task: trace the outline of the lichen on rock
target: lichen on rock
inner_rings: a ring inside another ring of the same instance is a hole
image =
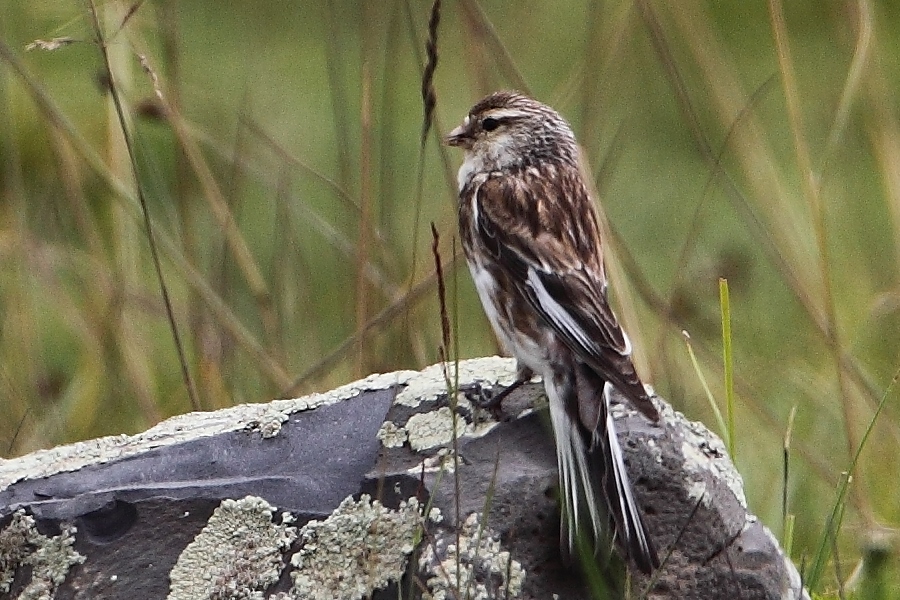
[[[386,420],[379,429],[377,436],[385,448],[398,448],[403,446],[408,440],[408,434],[405,427],[399,426],[392,421]]]
[[[292,557],[291,564],[297,569],[291,573],[294,597],[312,600],[360,600],[393,581],[399,581],[406,569],[407,560],[420,537],[420,529],[423,520],[417,500],[413,498],[401,504],[396,511],[363,494],[357,502],[351,497],[344,500],[327,519],[309,521],[300,531],[301,549]]]
[[[520,563],[512,559],[509,552],[501,549],[499,537],[489,527],[482,525],[480,513],[471,513],[462,525],[458,535],[452,531],[437,535],[433,542],[426,546],[419,560],[419,568],[430,576],[426,582],[428,592],[423,594],[423,600],[446,600],[463,597],[473,600],[487,600],[491,598],[519,598],[525,579],[525,572]]]
[[[62,584],[72,566],[85,562],[85,557],[73,549],[75,529],[72,525],[64,526],[60,534],[56,536],[45,536],[37,530],[34,518],[20,509],[13,514],[11,522],[0,533],[0,592],[6,593],[10,591],[17,568],[26,565],[31,566],[31,580],[17,597],[21,600],[43,600],[52,598],[58,586]]]
[[[168,600],[193,600],[198,598],[263,599],[263,591],[278,580],[284,567],[283,555],[297,536],[297,528],[289,525],[293,518],[284,513],[280,524],[272,521],[275,508],[261,498],[248,496],[239,500],[224,499],[198,536],[183,550],[170,574],[171,585]]]

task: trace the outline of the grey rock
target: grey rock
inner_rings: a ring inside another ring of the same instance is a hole
[[[0,598],[32,597],[36,588],[55,598],[278,598],[509,598],[577,600],[591,598],[580,569],[560,559],[555,456],[539,382],[528,384],[506,399],[500,421],[470,400],[512,382],[516,373],[511,359],[488,358],[460,362],[456,397],[448,399],[443,366],[373,376],[325,394],[174,417],[137,436],[115,436],[37,452],[0,463]],[[656,398],[663,419],[655,425],[619,404],[613,409],[635,490],[665,564],[652,579],[635,573],[624,585],[627,595],[651,598],[808,599],[796,570],[767,529],[746,508],[741,481],[718,438]],[[596,565],[614,584],[622,563],[600,559]]]

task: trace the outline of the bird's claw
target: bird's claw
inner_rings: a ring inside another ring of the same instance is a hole
[[[492,389],[477,384],[467,391],[465,395],[475,408],[489,412],[497,421],[502,420],[502,409],[501,405],[503,398],[503,390],[495,394]]]
[[[522,372],[514,382],[495,393],[491,388],[486,388],[479,385],[475,393],[466,395],[476,407],[491,413],[493,417],[499,421],[503,420],[502,402],[506,398],[513,392],[530,380],[532,376],[530,372],[526,373]]]

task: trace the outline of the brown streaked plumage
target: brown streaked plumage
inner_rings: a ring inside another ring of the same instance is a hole
[[[630,357],[631,345],[608,304],[597,214],[579,168],[579,149],[569,126],[554,109],[516,92],[496,92],[473,106],[462,125],[449,134],[446,143],[465,149],[465,159],[459,173],[459,224],[466,257],[484,308],[501,342],[518,360],[522,369],[542,375],[549,400],[557,451],[564,513],[563,544],[571,551],[576,533],[585,526],[596,544],[613,536],[623,554],[648,574],[660,562],[632,491],[609,410],[610,384],[624,394],[639,411],[655,422],[659,415],[636,372]]]

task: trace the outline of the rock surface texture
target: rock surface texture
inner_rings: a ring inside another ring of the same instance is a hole
[[[207,598],[288,599],[505,598],[578,600],[592,598],[580,570],[560,560],[555,454],[545,415],[541,383],[528,384],[505,399],[501,421],[475,406],[471,400],[514,381],[516,368],[510,359],[486,358],[459,363],[459,391],[451,403],[445,382],[457,380],[454,364],[373,376],[327,393],[172,418],[141,434],[97,439],[0,462],[0,598],[202,599]],[[808,599],[794,565],[784,556],[772,534],[748,512],[739,477],[718,438],[656,398],[663,419],[655,425],[621,405],[613,408],[637,496],[665,564],[652,579],[637,574],[625,584],[628,597],[658,599]]]

